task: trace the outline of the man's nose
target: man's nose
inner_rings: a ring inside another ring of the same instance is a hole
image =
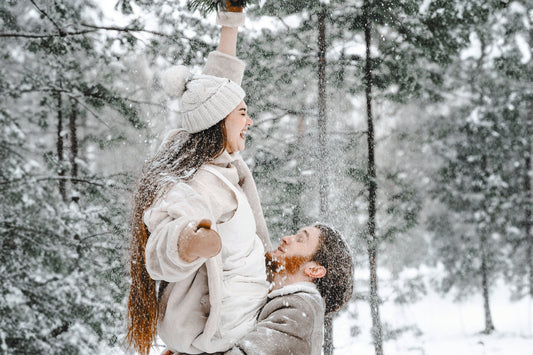
[[[282,237],[282,239],[283,243],[287,244],[291,244],[290,243],[292,239],[292,236],[286,236]]]

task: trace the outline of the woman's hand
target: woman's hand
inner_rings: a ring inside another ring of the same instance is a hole
[[[226,0],[226,8],[228,12],[242,12],[243,10],[242,2],[240,1],[230,0]]]
[[[222,246],[220,237],[217,232],[211,229],[211,222],[207,219],[203,219],[197,224],[199,225],[189,224],[181,233],[178,242],[178,253],[183,260],[190,263],[198,259],[199,257],[208,258],[215,256],[220,252]]]

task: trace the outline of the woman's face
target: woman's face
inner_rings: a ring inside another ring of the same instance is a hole
[[[225,118],[225,127],[226,131],[227,143],[226,150],[230,153],[241,151],[245,148],[245,135],[248,127],[252,125],[253,123],[252,119],[248,116],[247,111],[247,107],[244,101],[240,101],[242,102]]]

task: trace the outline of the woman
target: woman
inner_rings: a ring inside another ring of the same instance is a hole
[[[131,271],[132,281],[128,307],[129,329],[127,338],[129,345],[142,354],[147,354],[158,330],[158,334],[171,351],[191,354],[220,352],[229,349],[234,342],[253,328],[257,313],[263,304],[268,290],[264,260],[264,250],[270,250],[271,246],[253,178],[238,152],[244,148],[246,130],[253,123],[247,113],[243,90],[239,87],[245,64],[235,57],[238,26],[244,19],[242,12],[222,12],[217,17],[217,22],[223,25],[218,50],[209,54],[203,75],[192,76],[185,67],[180,67],[167,74],[168,89],[179,96],[184,130],[171,132],[153,159],[146,163],[135,195],[131,251]],[[156,281],[160,281],[159,292],[156,291]]]

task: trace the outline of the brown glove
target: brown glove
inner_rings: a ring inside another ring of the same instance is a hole
[[[178,253],[183,260],[190,263],[196,260],[200,257],[205,258],[209,258],[217,255],[220,251],[222,246],[220,237],[217,232],[211,229],[211,222],[207,219],[203,219],[196,225],[190,225],[184,228],[179,237],[178,242]]]
[[[242,0],[226,0],[226,7],[228,12],[243,12]]]

